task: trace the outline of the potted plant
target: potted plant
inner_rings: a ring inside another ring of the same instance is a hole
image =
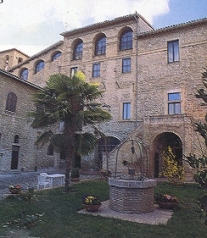
[[[101,203],[97,197],[93,196],[86,196],[83,200],[83,205],[86,210],[90,212],[94,212],[98,211],[98,210],[102,204]]]
[[[19,185],[10,185],[9,189],[12,194],[19,194],[21,191],[21,186]]]
[[[168,209],[172,209],[176,207],[178,205],[179,201],[177,197],[167,194],[157,194],[159,193],[155,194],[155,201],[159,206],[161,208]]]
[[[80,173],[79,174],[79,169],[77,166],[76,168],[72,168],[71,171],[71,181],[79,181]]]

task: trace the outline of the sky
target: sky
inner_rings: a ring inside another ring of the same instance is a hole
[[[2,4],[0,4],[0,51],[15,48],[30,56],[35,54],[64,38],[60,34],[63,32],[82,27],[107,20],[111,20],[117,17],[123,16],[137,12],[143,16],[155,29],[161,28],[207,17],[207,0],[4,0]]]

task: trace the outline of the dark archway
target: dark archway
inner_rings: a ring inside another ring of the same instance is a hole
[[[120,144],[120,140],[114,137],[109,136],[109,137],[104,138],[100,138],[98,142],[97,155],[95,161],[97,171],[98,170],[102,169],[102,161],[103,155],[106,155],[106,157],[108,156],[110,152],[114,149]]]
[[[156,137],[154,141],[154,176],[155,178],[159,177],[159,173],[161,172],[162,162],[161,153],[165,150],[166,150],[169,145],[172,149],[176,157],[175,158],[178,162],[178,164],[182,165],[182,156],[183,152],[182,147],[182,142],[180,138],[175,134],[170,132],[164,132]]]

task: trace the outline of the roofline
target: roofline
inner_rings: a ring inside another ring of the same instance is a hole
[[[30,82],[24,80],[10,73],[0,69],[0,74],[2,74],[9,77],[22,83],[34,88],[39,89],[43,89],[41,87]]]
[[[163,33],[187,27],[194,26],[202,24],[207,23],[207,18],[201,18],[203,19],[194,20],[183,23],[178,24],[169,26],[162,28],[157,29],[153,31],[149,31],[140,33],[135,36],[138,38],[142,38],[153,35],[161,33]]]
[[[63,40],[61,40],[57,42],[41,51],[30,57],[19,64],[13,67],[11,67],[10,71],[14,70],[15,69],[20,67],[26,63],[27,63],[36,58],[37,57],[38,57],[47,52],[53,48],[54,48],[62,44],[63,44]]]
[[[101,22],[93,24],[83,27],[79,28],[64,32],[59,35],[65,36],[70,35],[79,34],[86,31],[104,27],[109,26],[113,24],[115,24],[125,22],[130,20],[134,20],[136,21],[135,17],[141,18],[143,21],[153,29],[154,29],[152,25],[141,15],[136,12],[133,14],[131,14],[116,18],[112,20],[108,20]]]
[[[30,56],[23,52],[15,48],[10,48],[12,49],[8,49],[6,50],[0,51],[0,53],[4,53],[15,50],[16,51],[20,53],[29,58]]]

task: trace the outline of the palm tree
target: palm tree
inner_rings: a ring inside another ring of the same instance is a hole
[[[90,124],[92,129],[94,124],[106,121],[111,119],[111,115],[106,111],[101,108],[101,104],[96,102],[96,99],[102,96],[103,91],[98,90],[98,84],[94,83],[86,83],[84,74],[78,71],[73,77],[69,77],[63,74],[58,74],[52,75],[46,83],[46,86],[34,94],[34,101],[37,109],[29,114],[33,117],[32,128],[43,128],[47,129],[38,139],[35,143],[42,145],[49,142],[65,154],[65,159],[66,163],[65,168],[65,186],[68,191],[69,187],[69,173],[71,168],[75,163],[76,156],[86,155],[93,151],[96,145],[97,139],[94,131],[86,132],[83,131],[83,127]],[[56,125],[59,121],[64,125],[63,131],[58,134],[54,134],[52,129],[49,127]]]

